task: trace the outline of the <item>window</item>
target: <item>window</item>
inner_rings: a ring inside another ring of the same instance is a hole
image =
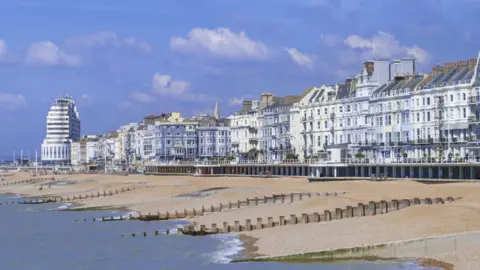
[[[427,121],[430,121],[430,112],[427,112]]]
[[[342,113],[343,111],[343,106],[339,106],[339,112]]]
[[[427,97],[427,105],[430,105],[430,99],[431,98]]]
[[[320,129],[321,127],[321,123],[319,120],[317,123],[317,128]]]
[[[450,101],[453,102],[453,95],[454,94],[450,95]]]
[[[465,93],[461,94],[463,95],[463,99],[465,102],[466,98],[466,94]]]
[[[347,112],[350,112],[351,110],[351,109],[350,105],[347,105]]]
[[[417,113],[417,117],[416,121],[419,122],[420,122],[420,115],[421,114]]]
[[[326,108],[324,108],[324,114],[327,115],[328,113],[328,109]]]
[[[463,118],[466,118],[467,117],[466,112],[466,108],[463,108]]]
[[[319,109],[317,109],[317,115],[320,115],[321,114],[321,110]]]
[[[328,128],[328,121],[324,121],[324,128]]]

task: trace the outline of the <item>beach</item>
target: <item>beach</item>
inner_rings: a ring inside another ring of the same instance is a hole
[[[121,208],[145,214],[150,213],[182,211],[188,209],[205,207],[258,197],[269,196],[273,194],[308,193],[336,193],[336,196],[318,196],[290,203],[278,204],[262,204],[206,214],[188,219],[191,223],[209,225],[215,223],[243,221],[250,219],[286,216],[293,214],[311,213],[342,208],[372,201],[421,198],[454,197],[459,199],[449,203],[430,205],[416,205],[394,212],[382,215],[360,217],[317,223],[290,225],[241,233],[245,243],[246,256],[250,258],[266,256],[274,257],[313,252],[329,249],[337,249],[424,237],[433,237],[448,234],[471,232],[480,230],[480,183],[424,184],[408,180],[381,182],[359,181],[331,182],[320,182],[310,183],[303,177],[261,178],[235,177],[152,176],[136,175],[73,174],[53,176],[66,179],[57,182],[48,180],[32,184],[2,185],[0,192],[37,197],[60,196],[72,196],[82,194],[92,194],[107,190],[132,189],[131,191],[93,199],[83,199],[75,202],[87,209],[102,208]],[[450,264],[457,269],[480,269],[479,259],[474,256],[480,249],[480,242],[477,249],[459,250],[453,253],[437,254],[424,258],[423,262],[434,261],[444,262],[444,269]],[[32,174],[17,173],[13,176],[8,176],[2,183],[8,183],[32,178]]]

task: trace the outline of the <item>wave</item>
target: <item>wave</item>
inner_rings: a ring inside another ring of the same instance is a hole
[[[232,258],[240,253],[244,249],[242,241],[235,235],[220,234],[209,236],[217,240],[220,240],[221,242],[219,249],[211,254],[211,262],[219,264],[226,264],[231,262]]]
[[[16,194],[16,195],[5,198],[8,199],[20,199],[24,197],[18,194]]]
[[[62,205],[58,207],[57,206],[57,210],[64,210],[70,208],[72,205],[72,203],[67,203]]]

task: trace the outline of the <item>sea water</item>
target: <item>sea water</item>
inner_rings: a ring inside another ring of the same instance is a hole
[[[41,205],[22,205],[10,203],[20,198],[9,195],[0,195],[0,245],[0,269],[46,269],[51,270],[76,269],[80,270],[113,269],[117,270],[126,269],[180,269],[205,270],[216,269],[237,270],[244,269],[255,270],[259,269],[284,270],[288,269],[305,270],[311,269],[324,270],[356,269],[367,270],[402,269],[423,269],[412,263],[394,263],[390,262],[360,263],[356,262],[337,264],[292,264],[268,262],[256,263],[229,263],[232,258],[240,258],[242,254],[242,243],[237,237],[230,235],[220,235],[201,237],[193,237],[180,235],[152,236],[155,230],[163,231],[169,228],[173,233],[182,222],[145,222],[135,221],[93,222],[93,218],[105,216],[117,216],[123,213],[116,211],[100,211],[78,212],[57,210],[68,208],[68,204],[60,205],[47,204]],[[147,232],[148,236],[144,237],[142,232]],[[134,238],[131,233],[137,234]]]

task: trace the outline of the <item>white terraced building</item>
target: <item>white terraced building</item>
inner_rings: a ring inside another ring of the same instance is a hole
[[[71,142],[76,141],[80,139],[80,121],[78,112],[74,100],[70,97],[67,96],[56,99],[55,104],[50,109],[47,116],[46,135],[41,147],[41,157],[43,163],[70,163],[71,159]]]

